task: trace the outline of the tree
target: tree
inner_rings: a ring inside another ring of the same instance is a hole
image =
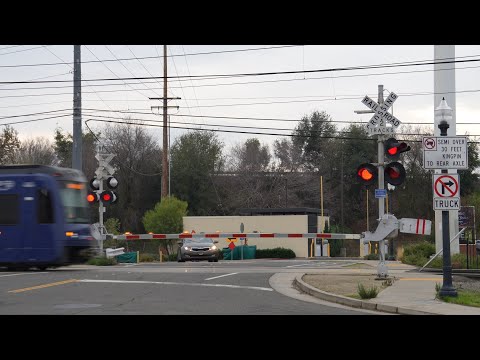
[[[322,167],[322,161],[329,158],[331,156],[330,145],[333,141],[336,131],[336,127],[331,118],[325,111],[320,112],[315,111],[309,116],[304,116],[300,121],[293,132],[294,137],[293,140],[293,144],[298,148],[302,150],[302,158],[304,166],[311,170],[317,170]]]
[[[190,214],[199,216],[217,214],[221,211],[221,204],[211,175],[223,168],[224,159],[222,153],[223,144],[220,141],[215,133],[206,131],[197,131],[184,134],[177,139],[171,149],[171,191],[178,198],[188,202]]]
[[[269,167],[271,156],[267,145],[261,145],[257,138],[251,138],[246,140],[244,144],[240,144],[233,147],[231,151],[232,167],[235,171],[247,172],[256,171],[266,171]]]
[[[146,231],[156,233],[168,233],[173,234],[183,232],[183,217],[187,215],[187,209],[188,205],[187,202],[180,200],[173,196],[169,196],[164,198],[155,205],[154,209],[146,211],[142,219],[142,221]],[[177,241],[175,240],[171,239],[166,241],[168,245],[167,250],[169,254],[173,254],[173,244]]]
[[[55,129],[54,144],[54,149],[57,159],[57,166],[71,168],[72,166],[72,159],[73,137],[71,133],[63,133],[62,129],[59,128]],[[89,131],[82,134],[82,170],[87,177],[92,177],[96,169],[98,164],[95,158],[97,139],[100,134],[94,134]]]
[[[106,229],[109,234],[118,235],[120,234],[120,228],[121,224],[119,219],[117,218],[108,218],[104,223],[104,225]]]
[[[61,128],[57,128],[55,131],[54,141],[55,139],[54,149],[57,157],[59,161],[59,167],[66,167],[71,168],[72,164],[72,155],[73,139],[72,135],[68,133],[64,135]]]
[[[458,170],[461,182],[460,194],[462,197],[469,195],[475,191],[479,189],[479,174],[474,171],[480,166],[480,160],[479,156],[477,143],[469,141],[467,150],[468,154],[468,170]]]
[[[41,137],[37,137],[21,141],[19,148],[15,149],[13,162],[17,164],[34,164],[51,166],[55,166],[59,163],[55,154],[55,150],[52,144],[48,139]]]
[[[296,146],[291,139],[283,139],[279,140],[277,139],[274,143],[274,153],[275,157],[279,160],[278,169],[284,171],[295,172],[301,169],[302,161],[302,148],[297,144]]]
[[[18,138],[18,132],[13,128],[7,125],[3,128],[3,132],[0,136],[0,164],[9,164],[14,163],[15,151],[20,147],[20,142]]]
[[[118,196],[117,202],[107,208],[108,215],[122,220],[122,227],[124,231],[143,232],[142,217],[145,211],[153,207],[160,198],[161,180],[161,151],[158,145],[151,135],[143,128],[139,122],[131,122],[127,124],[108,125],[103,129],[101,141],[106,151],[115,155],[110,164],[117,169],[114,175],[120,184],[115,191]]]

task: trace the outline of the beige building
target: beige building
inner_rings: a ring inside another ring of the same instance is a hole
[[[242,215],[236,216],[187,216],[183,218],[183,229],[190,232],[193,230],[197,233],[203,232],[208,233],[221,232],[232,233],[236,233],[240,232],[240,227],[243,222],[244,226],[243,232],[246,233],[258,232],[263,233],[308,233],[323,232],[326,223],[329,227],[329,216],[318,216],[318,209],[241,209]],[[281,247],[290,249],[294,251],[297,257],[304,257],[315,256],[315,247],[312,243],[312,239],[302,238],[248,238],[248,245],[256,245],[258,249],[263,249]],[[229,244],[225,239],[219,239],[219,245],[225,247]],[[287,210],[290,212],[303,213],[305,214],[286,215]],[[252,214],[256,213],[260,215],[244,215],[243,214]]]

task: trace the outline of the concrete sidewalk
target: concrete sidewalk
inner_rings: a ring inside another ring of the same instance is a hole
[[[393,262],[389,263],[389,275],[396,279],[391,286],[389,286],[379,293],[376,298],[368,300],[359,300],[344,296],[323,291],[312,286],[306,283],[302,280],[303,274],[295,276],[294,285],[297,289],[321,299],[354,307],[400,314],[423,315],[429,314],[434,315],[480,315],[480,308],[447,303],[436,299],[436,294],[435,283],[443,283],[443,275],[412,271],[416,267]],[[354,269],[342,268],[341,274],[358,274],[358,269]],[[327,277],[332,275],[329,273],[319,273],[318,276]],[[376,269],[365,271],[365,273],[376,274]],[[368,261],[371,265],[379,263],[372,261]]]

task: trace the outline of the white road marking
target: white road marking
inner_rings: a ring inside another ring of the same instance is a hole
[[[27,275],[44,274],[49,272],[33,272],[31,273],[18,273],[12,274],[0,275],[0,277],[16,276],[19,275]]]
[[[286,266],[286,268],[297,267],[311,265],[311,263],[304,263],[306,264],[302,264],[294,265]]]
[[[223,284],[199,283],[190,283],[168,282],[142,281],[113,280],[104,280],[86,279],[82,279],[77,282],[96,283],[112,283],[135,284],[148,284],[171,285],[183,285],[188,286],[211,287],[222,287],[240,289],[248,289],[266,291],[273,291],[273,289],[264,287],[246,286],[233,285]]]
[[[205,281],[211,280],[227,276],[238,274],[239,273],[228,273],[230,274],[226,274],[222,275],[209,278],[205,279]]]

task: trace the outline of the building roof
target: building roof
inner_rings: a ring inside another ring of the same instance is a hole
[[[250,216],[273,215],[307,215],[314,214],[320,216],[321,214],[321,209],[315,208],[240,208],[236,210],[239,215]],[[323,216],[329,216],[329,209],[323,209]]]

